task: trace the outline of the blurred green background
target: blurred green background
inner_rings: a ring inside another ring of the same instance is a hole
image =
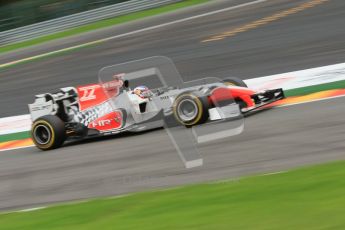
[[[0,0],[0,31],[3,31],[31,24],[48,20],[81,12],[113,4],[124,2],[130,0]]]

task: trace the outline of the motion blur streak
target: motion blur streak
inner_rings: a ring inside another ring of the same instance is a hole
[[[29,147],[33,146],[33,143],[31,139],[29,138],[27,139],[20,140],[16,140],[0,143],[0,151],[3,151],[16,149]]]
[[[333,90],[328,90],[314,93],[302,96],[299,96],[289,97],[283,100],[279,101],[276,102],[269,106],[284,106],[293,105],[311,102],[339,97],[345,96],[345,89],[335,89]]]
[[[131,136],[125,135],[93,141],[88,141],[43,153],[34,148],[29,148],[0,152],[0,210],[18,209],[41,206],[57,202],[102,196],[111,196],[153,189],[213,180],[237,178],[243,175],[287,170],[294,167],[328,161],[345,159],[344,151],[345,147],[345,97],[339,97],[334,99],[269,110],[247,118],[243,134],[227,140],[215,142],[201,148],[205,164],[197,170],[184,170],[165,131],[159,130]],[[272,0],[246,8],[218,14],[146,32],[140,36],[135,35],[64,54],[0,70],[0,117],[17,115],[27,113],[27,104],[31,103],[35,94],[53,91],[61,87],[95,82],[98,70],[105,66],[156,55],[161,55],[171,57],[186,80],[198,79],[205,76],[220,77],[237,76],[243,79],[252,78],[345,62],[345,32],[344,28],[345,0],[333,0],[291,17],[279,21],[279,25],[272,23],[233,37],[231,46],[226,42],[200,43],[201,40],[224,31],[296,6],[297,1],[279,0]],[[84,42],[127,32],[172,20],[164,16],[130,26],[112,28],[106,31],[96,32]],[[75,45],[74,40],[65,40],[67,44],[57,44],[41,47],[1,57],[3,63]],[[207,5],[207,9],[202,8],[203,12],[225,8],[233,4],[239,4],[240,0],[234,1],[223,0],[214,5]],[[174,14],[173,21],[201,13],[194,8]]]
[[[263,18],[244,25],[234,29],[212,37],[208,39],[203,40],[202,42],[208,42],[221,40],[226,38],[234,36],[239,33],[247,31],[269,23],[280,19],[288,16],[316,6],[326,2],[330,0],[312,0],[314,1],[307,2],[293,8],[279,12],[270,16],[266,17]]]
[[[210,12],[177,20],[166,23],[160,24],[154,26],[148,27],[130,32],[97,40],[77,45],[54,51],[21,59],[2,64],[0,64],[0,69],[12,66],[17,64],[24,63],[28,61],[31,61],[42,58],[52,55],[60,54],[65,52],[75,50],[81,48],[98,44],[112,40],[133,35],[160,28],[164,27],[197,19],[204,17],[210,16],[232,10],[238,9],[244,7],[250,6],[256,4],[265,2],[268,0],[258,0],[250,2],[241,4]]]

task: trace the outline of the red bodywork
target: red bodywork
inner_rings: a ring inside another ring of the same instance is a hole
[[[81,111],[83,111],[95,107],[104,103],[108,103],[108,98],[118,95],[118,87],[114,87],[110,90],[105,91],[109,94],[108,96],[104,90],[100,84],[89,84],[91,85],[81,86],[77,87],[78,96],[79,100],[79,106]],[[102,132],[111,130],[115,130],[121,128],[123,124],[123,115],[120,110],[116,110],[109,113],[89,123],[88,128],[96,129]]]
[[[116,111],[109,113],[91,122],[88,126],[88,128],[91,128],[96,129],[100,131],[107,131],[120,128],[121,126],[122,128],[123,117],[123,113],[122,115],[121,111]]]
[[[256,93],[255,91],[247,88],[237,87],[228,87],[230,88],[224,87],[220,87],[218,88],[217,88],[212,91],[212,95],[209,97],[211,103],[219,102],[229,100],[235,99],[239,99],[245,102],[247,106],[247,107],[251,107],[255,105],[255,104],[252,99],[251,96]]]
[[[82,86],[77,87],[78,96],[79,100],[79,106],[81,111],[84,111],[102,104],[107,102],[110,97],[116,96],[119,92],[119,88],[122,87],[122,82],[114,81],[103,85],[103,87],[109,87],[105,90],[103,89],[101,84],[93,84]],[[211,96],[209,96],[209,102],[212,104],[219,102],[230,100],[239,99],[245,102],[248,108],[255,105],[251,97],[256,92],[250,89],[241,87],[234,87],[219,87],[215,89],[211,92]],[[123,113],[119,110],[115,110],[91,122],[88,126],[88,128],[96,129],[102,132],[106,131],[120,129],[123,125]]]

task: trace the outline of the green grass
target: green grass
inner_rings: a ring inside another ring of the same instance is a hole
[[[82,203],[57,206],[32,212],[0,214],[0,225],[2,229],[62,229],[66,230],[91,229],[180,229],[278,229],[345,229],[345,214],[345,162],[338,162],[329,164],[300,169],[280,174],[248,177],[238,180],[208,184],[193,185],[172,190],[140,193],[125,197],[113,199],[100,199]]]
[[[30,133],[27,131],[23,131],[25,132],[14,133],[10,134],[0,135],[0,143],[3,142],[5,142],[15,140],[20,140],[25,139],[30,137]]]
[[[0,47],[0,53],[3,53],[15,50],[21,48],[27,47],[39,44],[53,40],[70,36],[75,35],[94,30],[111,26],[131,21],[136,20],[155,15],[160,14],[171,11],[190,6],[197,4],[204,3],[210,0],[184,0],[184,1],[177,3],[148,10],[146,10],[121,16],[114,18],[104,20],[93,23],[68,30],[60,32],[30,40]]]
[[[336,89],[341,89],[345,88],[345,81],[336,81],[338,82],[334,82],[318,85],[305,87],[288,90],[285,91],[285,95],[288,97],[293,96],[298,96],[305,95],[322,91]]]

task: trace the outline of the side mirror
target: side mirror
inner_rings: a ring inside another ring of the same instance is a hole
[[[123,87],[126,88],[130,87],[129,86],[129,81],[127,80],[126,79],[123,83]]]

